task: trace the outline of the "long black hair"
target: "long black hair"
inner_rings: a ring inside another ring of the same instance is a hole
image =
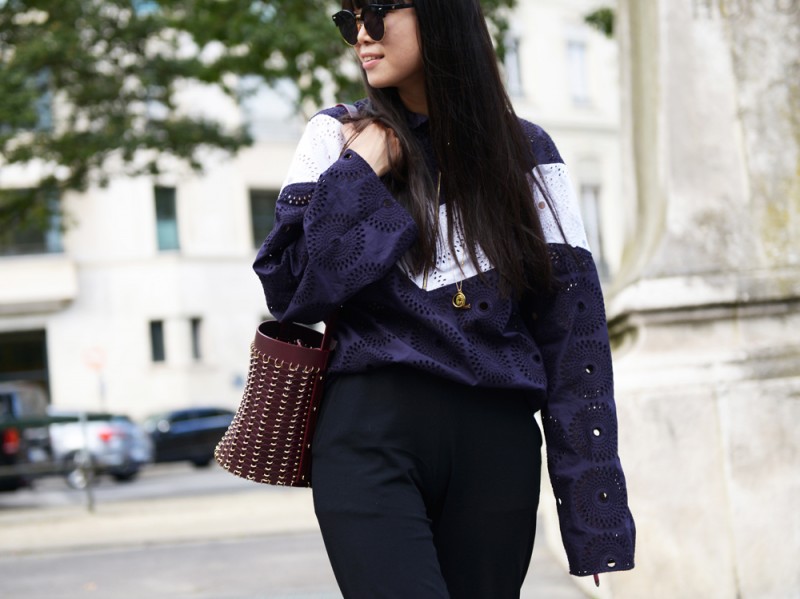
[[[402,160],[392,166],[393,191],[408,209],[418,226],[420,235],[411,252],[410,268],[417,274],[435,267],[438,229],[438,184],[448,206],[448,231],[452,251],[455,227],[460,226],[471,262],[477,266],[476,247],[481,248],[499,275],[501,291],[519,297],[528,292],[549,292],[552,287],[552,271],[546,242],[534,202],[533,185],[548,195],[539,182],[531,179],[536,162],[530,141],[525,134],[504,88],[491,38],[478,0],[415,0],[423,64],[431,140],[441,176],[431,175],[424,161],[422,149],[410,130],[405,109],[396,88],[376,89],[365,82],[370,103],[364,115],[366,121],[376,120],[393,129],[402,145]],[[371,0],[342,0],[343,8],[353,10],[375,2]]]

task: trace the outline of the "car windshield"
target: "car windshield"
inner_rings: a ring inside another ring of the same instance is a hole
[[[4,390],[0,394],[0,418],[23,418],[33,416],[37,417],[46,415],[47,411],[47,402],[44,397],[29,389],[21,388],[22,389],[9,391]]]

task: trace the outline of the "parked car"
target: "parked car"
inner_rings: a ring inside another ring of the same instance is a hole
[[[108,474],[117,482],[132,481],[147,463],[151,462],[153,457],[153,447],[149,436],[141,427],[126,416],[119,414],[56,410],[50,409],[52,418],[68,420],[49,425],[54,456],[59,464],[67,482],[72,488],[82,488],[87,485],[89,476]]]
[[[153,441],[155,453],[154,462],[189,461],[198,467],[208,466],[213,458],[215,447],[233,419],[234,412],[228,409],[213,407],[196,407],[171,411],[152,415],[144,421],[144,427]]]
[[[47,425],[47,398],[43,389],[33,383],[21,382],[0,383],[0,491],[9,491],[30,485],[36,476],[52,465],[52,456],[49,433]]]

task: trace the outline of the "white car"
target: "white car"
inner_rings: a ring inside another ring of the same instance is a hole
[[[67,483],[74,488],[84,488],[91,475],[107,474],[117,481],[129,481],[135,478],[143,466],[153,460],[153,443],[141,427],[123,415],[103,413],[87,413],[51,410],[49,416],[66,420],[49,426],[54,459],[61,465]]]

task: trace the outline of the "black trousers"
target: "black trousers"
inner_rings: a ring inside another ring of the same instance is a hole
[[[541,436],[530,403],[522,392],[468,387],[403,366],[383,368],[365,374],[341,376],[328,383],[313,446],[313,493],[315,509],[332,567],[345,599],[517,599],[531,558],[535,532],[541,464]]]

